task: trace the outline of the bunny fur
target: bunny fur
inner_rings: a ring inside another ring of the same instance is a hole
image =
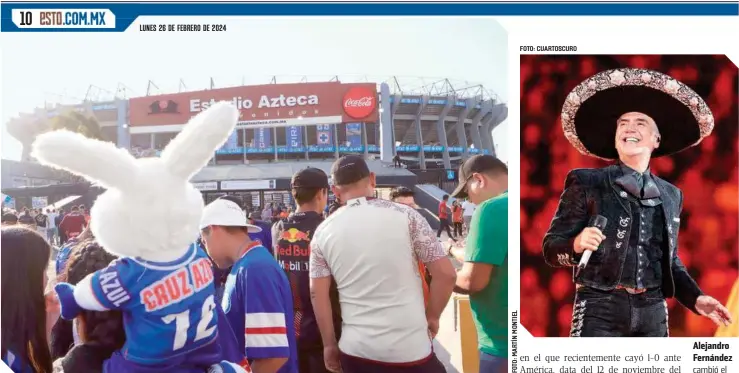
[[[181,132],[163,150],[160,157],[136,159],[126,149],[118,148],[112,143],[87,138],[79,134],[63,130],[45,133],[37,137],[32,147],[32,155],[42,164],[74,173],[108,189],[97,198],[90,211],[92,232],[103,247],[108,251],[119,256],[138,257],[148,261],[163,262],[173,261],[185,255],[189,246],[197,239],[199,222],[204,206],[202,195],[189,181],[192,176],[207,164],[216,150],[224,143],[235,128],[239,114],[237,109],[229,102],[220,102],[191,119]]]

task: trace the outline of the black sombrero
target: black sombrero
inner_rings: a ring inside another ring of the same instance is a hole
[[[652,117],[659,128],[661,137],[660,145],[652,155],[653,158],[672,154],[697,144],[712,132],[714,125],[714,119],[710,109],[702,98],[688,86],[667,75],[652,70],[624,68],[601,72],[589,78],[573,89],[564,102],[561,117],[564,134],[573,146],[582,154],[608,160],[619,159],[614,143],[617,119],[622,115],[629,112],[640,112]]]

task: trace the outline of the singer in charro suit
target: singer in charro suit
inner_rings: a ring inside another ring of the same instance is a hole
[[[716,299],[704,294],[683,265],[678,255],[678,236],[683,199],[680,189],[650,172],[649,159],[675,153],[698,143],[712,132],[714,122],[711,112],[702,98],[686,85],[666,75],[651,70],[635,69],[617,69],[599,73],[580,84],[569,94],[564,104],[561,118],[566,138],[583,154],[609,160],[618,160],[614,165],[598,169],[576,169],[568,174],[558,208],[543,242],[543,253],[547,264],[557,267],[577,267],[584,251],[589,250],[592,254],[586,266],[573,277],[577,287],[570,336],[575,337],[606,337],[629,336],[664,337],[669,335],[668,311],[665,299],[673,297],[693,312],[709,318],[719,325],[731,324],[731,314]],[[607,224],[603,232],[591,225],[596,215],[607,217]]]

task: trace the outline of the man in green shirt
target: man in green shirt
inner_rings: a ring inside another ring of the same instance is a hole
[[[478,206],[472,217],[470,229],[464,250],[455,248],[450,242],[449,251],[456,259],[464,263],[463,268],[458,272],[455,292],[469,295],[471,308],[477,332],[480,355],[480,373],[508,372],[508,291],[507,287],[508,271],[508,200],[507,189],[508,183],[507,166],[497,158],[489,155],[477,155],[470,158],[460,167],[459,176],[460,183],[451,196],[458,198],[468,198]]]

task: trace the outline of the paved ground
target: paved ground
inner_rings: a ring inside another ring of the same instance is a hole
[[[440,319],[440,325],[439,332],[434,342],[434,350],[440,360],[444,365],[448,373],[459,373],[463,372],[462,367],[461,344],[460,334],[458,328],[458,324],[454,310],[454,301],[450,300]]]
[[[459,330],[458,319],[455,313],[455,302],[452,296],[440,319],[440,323],[439,332],[434,342],[434,350],[440,360],[444,365],[448,373],[462,373],[461,339]],[[453,259],[452,261],[456,269],[460,269],[462,264]],[[441,234],[443,242],[447,240],[447,236],[445,232]]]

